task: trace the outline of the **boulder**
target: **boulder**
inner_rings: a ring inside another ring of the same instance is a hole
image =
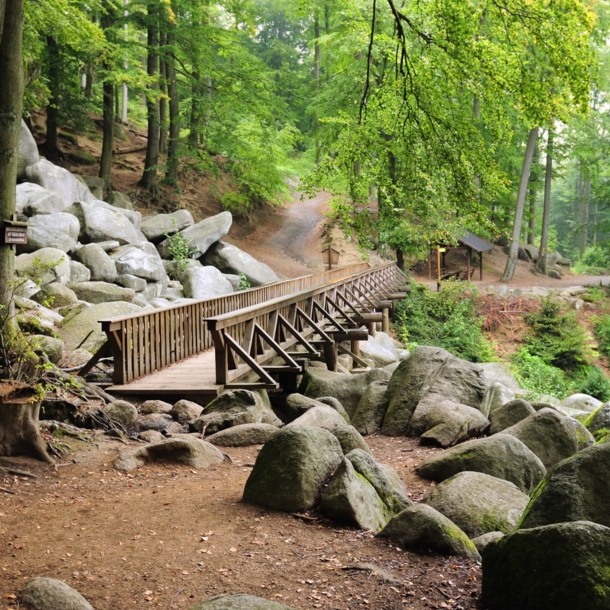
[[[595,438],[584,425],[581,421],[572,417],[566,417],[567,421],[574,429],[576,435],[578,446],[579,451],[595,444],[596,441]]]
[[[76,177],[67,170],[50,162],[45,159],[42,159],[25,169],[25,178],[30,182],[38,184],[48,190],[53,192],[59,196],[63,202],[63,207],[66,208],[75,202],[80,201],[91,201],[93,198],[87,186],[79,182]]]
[[[134,211],[133,205],[130,198],[127,194],[122,193],[118,191],[111,191],[106,200],[109,204],[116,208]]]
[[[20,255],[15,258],[15,272],[18,277],[31,279],[41,287],[54,282],[58,282],[62,284],[68,284],[70,277],[70,260],[66,253],[56,248],[43,248],[33,253]]]
[[[476,537],[471,539],[473,543],[481,555],[483,554],[485,548],[491,543],[505,536],[502,532],[489,532]]]
[[[235,595],[222,595],[214,596],[195,605],[189,610],[294,610],[283,604],[250,595],[241,594]]]
[[[137,410],[135,406],[128,402],[123,400],[117,400],[107,405],[103,408],[103,412],[111,419],[120,423],[126,428],[130,427],[135,423],[138,416]]]
[[[447,400],[440,396],[431,394],[424,400],[428,401],[434,396],[432,406],[423,417],[422,428],[426,430],[421,436],[421,443],[431,444],[443,447],[449,447],[473,437],[483,435],[489,427],[490,422],[479,410]],[[410,433],[414,422],[412,418],[408,428]]]
[[[147,413],[149,414],[138,415],[135,425],[138,430],[153,430],[166,433],[173,422],[174,422],[170,415],[166,413]],[[182,428],[180,428],[181,432]]]
[[[373,337],[369,335],[366,341],[359,341],[361,354],[363,358],[367,358],[373,360],[376,368],[381,368],[394,363],[398,361],[398,356],[396,355],[395,348],[392,352],[383,346]]]
[[[85,176],[87,175],[81,177],[85,183],[89,188],[93,195],[98,199],[102,199],[104,190],[106,186],[104,179],[97,176]]]
[[[143,220],[140,229],[147,239],[154,243],[160,241],[165,237],[172,235],[189,227],[195,224],[191,213],[187,210],[182,209],[170,214],[159,214],[147,217]]]
[[[18,179],[24,177],[26,168],[31,166],[39,162],[40,158],[37,145],[27,125],[23,119],[21,119],[21,126],[18,151],[17,172]]]
[[[407,508],[391,519],[378,536],[390,539],[408,550],[425,551],[431,550],[441,554],[463,556],[469,559],[481,560],[477,549],[463,531],[440,513],[431,507],[423,504],[417,504]]]
[[[262,505],[268,508],[292,512],[311,509],[318,499],[321,486],[342,461],[343,456],[339,442],[330,432],[322,428],[291,426],[281,430],[265,443],[257,458],[253,469],[246,483],[243,500],[248,503]]]
[[[147,286],[147,280],[128,274],[121,274],[116,279],[116,283],[126,288],[132,289],[137,293],[145,290]]]
[[[116,210],[104,203],[96,201],[90,204],[78,202],[65,209],[66,212],[72,214],[80,220],[80,235],[81,241],[85,240],[91,242],[118,241],[121,245],[135,243],[141,241],[135,228],[123,211]]]
[[[180,235],[189,246],[191,258],[198,258],[205,254],[212,244],[218,241],[228,234],[230,228],[232,223],[232,216],[230,212],[226,211],[216,215],[205,219],[179,232]],[[162,258],[170,258],[169,240],[165,238],[157,247]]]
[[[32,297],[33,300],[42,304],[47,303],[53,308],[57,309],[58,308],[74,305],[78,300],[76,294],[69,288],[58,282],[54,282],[45,286]]]
[[[106,303],[120,301],[132,303],[136,295],[134,291],[130,289],[121,287],[107,282],[99,281],[90,281],[76,284],[70,284],[69,286],[76,294],[78,299],[95,304]]]
[[[546,471],[542,462],[527,446],[515,437],[501,433],[488,438],[471,440],[427,458],[416,469],[419,475],[427,479],[442,481],[451,477],[460,472],[469,471],[480,472],[512,482],[524,493],[529,494],[543,478]]]
[[[321,507],[324,514],[330,519],[366,530],[377,532],[384,528],[391,516],[386,507],[380,500],[373,486],[364,478],[358,476],[352,464],[348,459],[344,458],[330,480],[321,497]]]
[[[341,424],[334,427],[331,431],[339,441],[343,452],[346,455],[355,449],[360,449],[372,455],[372,453],[367,443],[353,426],[345,424]]]
[[[243,274],[251,286],[254,287],[276,282],[280,279],[270,267],[233,245],[219,241],[211,246],[202,258],[203,264],[215,267],[224,273],[239,275]]]
[[[86,266],[81,263],[71,259],[70,264],[70,283],[77,283],[89,281],[91,278],[91,272]]]
[[[165,440],[166,437],[161,433],[155,430],[144,430],[138,433],[138,437],[148,443],[154,443]]]
[[[279,431],[278,427],[268,424],[241,424],[218,432],[206,438],[207,441],[218,446],[246,446],[266,443],[271,438]]]
[[[368,435],[377,432],[381,427],[385,413],[386,407],[384,399],[388,384],[388,381],[378,381],[370,383],[358,403],[351,419],[352,425],[362,434]]]
[[[518,391],[521,389],[514,375],[507,365],[497,362],[489,362],[487,363],[482,363],[479,365],[483,370],[483,374],[486,379],[491,382],[499,382],[505,387],[513,391]]]
[[[381,369],[374,369],[357,375],[336,373],[319,368],[310,367],[303,378],[303,394],[312,398],[331,396],[336,398],[343,406],[351,419],[359,402],[368,386],[374,381],[389,380],[391,374]]]
[[[559,464],[549,472],[532,495],[530,502],[524,513],[521,524],[522,528],[532,528],[550,524],[571,521],[590,521],[610,527],[610,512],[608,508],[608,500],[610,493],[610,442],[607,441],[585,449]]]
[[[219,270],[213,267],[189,266],[187,270],[179,276],[182,283],[185,296],[189,298],[200,299],[206,299],[233,293],[233,287],[230,283]]]
[[[19,602],[32,610],[93,610],[93,608],[86,599],[75,590],[62,581],[50,578],[40,577],[36,577],[29,580],[19,592]]]
[[[575,427],[567,418],[553,409],[545,408],[510,427],[503,430],[502,434],[514,436],[520,440],[534,453],[538,456],[548,470],[561,461],[575,454],[579,450]]]
[[[115,264],[118,274],[127,274],[145,279],[152,282],[158,282],[166,279],[167,275],[161,260],[156,251],[145,251],[136,247],[126,246],[113,253],[111,257]]]
[[[515,530],[530,498],[511,483],[483,473],[466,471],[458,474],[442,482],[427,495],[424,502],[439,511],[464,531],[471,539],[486,533],[498,531],[508,534]]]
[[[67,253],[70,252],[76,248],[79,235],[79,222],[75,217],[69,214],[60,212],[60,213],[37,215],[29,219],[29,224],[27,236],[27,244],[18,247],[20,252],[33,252],[42,248],[55,248]]]
[[[398,349],[402,349],[402,345],[400,342],[396,341],[390,337],[387,333],[381,331],[377,331],[374,338],[377,343],[392,354],[395,358],[395,360],[399,360]]]
[[[58,364],[63,357],[64,345],[60,339],[44,335],[31,335],[30,344],[33,350],[37,353],[44,353],[52,364]]]
[[[18,184],[16,188],[16,211],[30,217],[40,214],[54,214],[62,211],[65,207],[63,199],[54,192],[44,188],[36,183],[27,183]]]
[[[395,515],[412,504],[404,492],[404,486],[400,480],[395,481],[396,472],[389,473],[386,467],[376,462],[370,453],[360,449],[355,449],[345,456],[352,464],[357,472],[372,485],[380,499],[385,506],[389,515]]]
[[[206,406],[200,416],[190,423],[196,431],[201,431],[205,429],[207,433],[211,434],[236,425],[248,423],[264,423],[281,427],[281,422],[274,413],[266,396],[252,391],[239,389],[232,391],[225,392]]]
[[[584,423],[588,430],[592,433],[597,432],[601,430],[610,429],[610,402],[603,404],[593,411]]]
[[[530,403],[522,399],[515,399],[490,412],[489,418],[491,422],[490,434],[495,434],[504,430],[516,424],[530,416],[536,413]]]
[[[83,246],[74,254],[74,258],[87,267],[90,273],[90,280],[113,283],[117,278],[117,269],[115,263],[99,244],[92,243]],[[71,279],[71,283],[78,283],[90,281],[81,279]]]
[[[166,429],[164,433],[169,437],[180,434],[189,434],[189,430],[188,426],[186,426],[174,421],[172,421]]]
[[[93,353],[97,351],[106,340],[106,335],[101,329],[99,321],[117,316],[128,315],[142,310],[135,304],[119,301],[112,303],[103,303],[84,308],[68,321],[63,321],[59,334],[64,341],[68,350],[74,349],[85,340],[81,347]]]
[[[292,422],[286,426],[312,426],[325,428],[332,431],[338,426],[346,424],[344,418],[333,408],[323,404],[312,407]]]
[[[215,447],[206,441],[188,436],[183,436],[178,438],[174,438],[141,447],[121,453],[114,463],[115,468],[122,471],[129,472],[149,462],[180,464],[196,469],[206,469],[223,461],[223,454]]]
[[[515,394],[512,390],[507,388],[502,384],[498,382],[492,381],[489,390],[486,400],[486,405],[485,412],[491,413],[505,404],[515,399]]]
[[[183,424],[189,423],[199,417],[203,411],[203,407],[196,403],[188,400],[183,399],[176,402],[173,406],[170,413],[173,419]]]
[[[157,413],[166,414],[170,414],[173,408],[172,404],[159,400],[148,400],[143,402],[140,408],[140,413],[145,414]]]
[[[458,403],[482,410],[485,416],[485,404],[489,383],[484,379],[482,370],[478,365],[456,358],[441,348],[422,346],[418,346],[408,359],[401,361],[390,381],[386,394],[387,409],[382,428],[384,434],[394,436],[406,434],[412,417],[422,399],[429,393],[437,394]]]
[[[578,393],[569,396],[560,402],[560,406],[566,408],[573,409],[581,411],[592,412],[600,406],[602,405],[602,402],[586,394]]]
[[[287,396],[285,410],[288,419],[292,420],[296,419],[314,407],[326,406],[332,408],[342,416],[345,422],[349,423],[349,417],[338,400],[330,397],[322,397],[322,400],[317,400],[310,398],[298,393],[294,393]],[[323,402],[323,400],[329,400],[329,402]]]
[[[324,397],[319,397],[316,402],[329,406],[337,411],[343,418],[347,424],[351,424],[349,416],[342,405],[339,400],[335,398],[330,396]]]
[[[610,605],[610,529],[590,522],[580,521],[521,530],[488,545],[483,554],[482,600],[484,607],[490,610],[606,610]]]

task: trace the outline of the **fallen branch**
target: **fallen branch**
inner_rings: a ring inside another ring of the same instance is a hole
[[[20,470],[11,468],[8,468],[0,466],[0,473],[5,473],[10,474],[32,478],[38,478],[37,475]]]
[[[147,148],[146,144],[142,146],[132,147],[131,148],[123,149],[119,149],[115,151],[113,151],[113,155],[120,155],[133,153],[145,151]]]
[[[16,495],[16,492],[13,491],[2,487],[0,487],[0,491],[9,494]]]

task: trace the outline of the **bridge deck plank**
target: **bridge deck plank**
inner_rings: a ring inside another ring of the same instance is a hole
[[[178,395],[182,396],[191,395],[202,395],[215,396],[219,394],[222,386],[216,384],[215,374],[215,356],[214,351],[210,350],[174,364],[166,368],[124,385],[114,385],[108,388],[108,392],[129,395]]]

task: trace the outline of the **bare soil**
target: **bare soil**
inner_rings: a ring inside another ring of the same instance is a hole
[[[0,477],[0,609],[19,607],[15,596],[26,580],[36,575],[62,579],[85,596],[96,610],[125,610],[140,606],[182,610],[214,594],[250,593],[303,609],[315,608],[346,609],[370,607],[378,609],[475,608],[480,591],[480,566],[461,558],[411,554],[371,534],[332,523],[314,511],[300,516],[270,511],[240,502],[244,486],[260,447],[224,448],[230,457],[221,465],[202,471],[174,465],[148,465],[127,476],[113,469],[112,461],[125,446],[98,436],[93,445],[70,439],[73,451],[58,469],[24,458],[0,459],[1,465],[35,473],[36,479],[7,474]],[[409,489],[412,500],[420,500],[432,484],[419,478],[413,468],[436,449],[420,447],[414,439],[373,436],[368,439],[377,460],[394,466]]]

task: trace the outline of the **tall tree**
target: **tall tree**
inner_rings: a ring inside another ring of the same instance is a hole
[[[551,203],[551,189],[553,169],[553,150],[554,130],[551,124],[548,130],[545,173],[542,226],[539,255],[536,265],[537,271],[546,275],[548,271],[547,265],[548,257]]]
[[[105,77],[103,84],[103,97],[102,101],[103,111],[103,138],[99,177],[103,179],[107,190],[111,190],[111,173],[114,142],[114,125],[115,121],[114,94],[115,88],[111,72],[112,67],[107,60],[103,66]],[[114,7],[111,2],[106,2],[105,7],[106,11],[101,20],[101,26],[108,37],[115,20],[115,12]]]

